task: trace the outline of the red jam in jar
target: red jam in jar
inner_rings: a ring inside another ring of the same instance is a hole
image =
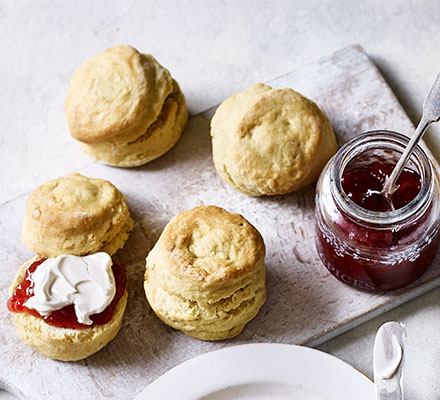
[[[361,207],[371,211],[382,212],[392,211],[392,208],[399,209],[410,203],[417,195],[420,191],[421,185],[421,177],[417,172],[405,168],[402,172],[397,182],[399,189],[392,195],[390,203],[381,192],[387,177],[392,173],[395,164],[388,163],[386,159],[379,159],[376,161],[371,161],[365,164],[356,159],[355,166],[350,169],[348,165],[342,174],[342,187],[344,191],[352,201]]]
[[[380,193],[386,178],[391,172],[408,141],[407,137],[391,131],[374,131],[360,135],[342,147],[323,170],[317,186],[315,215],[316,219],[316,241],[318,253],[323,263],[332,274],[342,281],[357,288],[370,291],[390,290],[400,288],[418,279],[427,269],[435,257],[439,244],[440,199],[437,174],[423,150],[418,146],[398,180],[399,189],[392,196],[391,203]]]
[[[122,267],[117,264],[113,263],[112,268],[116,284],[116,292],[114,298],[103,312],[89,316],[93,323],[90,325],[79,323],[75,313],[73,304],[52,312],[46,316],[42,316],[35,310],[25,307],[24,304],[28,299],[34,295],[33,287],[34,283],[32,279],[32,274],[46,259],[44,258],[33,263],[29,266],[23,279],[15,289],[12,296],[8,299],[7,304],[9,310],[13,312],[25,312],[42,319],[50,325],[63,328],[78,329],[84,329],[92,327],[96,325],[102,325],[108,323],[113,316],[117,305],[119,301],[123,296],[125,291],[126,276],[125,271]]]

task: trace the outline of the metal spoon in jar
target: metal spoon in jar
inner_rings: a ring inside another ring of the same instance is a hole
[[[406,165],[416,146],[431,123],[440,121],[440,72],[423,103],[423,113],[420,121],[411,140],[409,141],[405,150],[398,161],[392,172],[385,181],[381,194],[387,199],[388,203],[392,206],[391,197],[399,187],[396,183]]]

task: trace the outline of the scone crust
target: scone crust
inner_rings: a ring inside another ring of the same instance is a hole
[[[188,120],[188,113],[185,100],[178,84],[171,76],[170,72],[165,68],[150,54],[142,54],[130,46],[118,46],[107,50],[84,63],[74,74],[65,105],[66,116],[72,136],[79,141],[83,151],[96,160],[110,165],[124,167],[135,167],[156,159],[168,151],[179,139]]]
[[[264,261],[265,249],[263,240],[259,232],[240,215],[232,214],[221,208],[213,206],[201,206],[177,214],[165,228],[158,241],[147,257],[144,287],[148,301],[155,312],[165,323],[194,337],[205,340],[219,340],[237,335],[243,328],[258,312],[266,298]]]
[[[66,98],[65,107],[65,112],[72,136],[81,141],[91,143],[96,142],[120,135],[129,139],[130,135],[146,129],[159,115],[164,100],[172,90],[171,78],[168,70],[162,67],[150,56],[143,55],[131,46],[120,45],[106,50],[85,62],[73,75],[70,89]]]
[[[26,313],[18,312],[13,313],[14,322],[21,339],[34,348],[43,355],[49,358],[62,361],[75,361],[83,359],[95,353],[108,344],[117,334],[121,325],[128,297],[127,290],[117,305],[112,319],[106,324],[84,329],[73,329],[61,328],[49,325],[42,319]],[[17,272],[9,291],[11,297],[15,289],[24,277],[27,269],[31,264],[41,258],[36,256],[21,266]]]
[[[337,150],[337,143],[328,118],[312,101],[291,89],[274,89],[261,83],[251,87],[246,91],[232,96],[224,101],[218,108],[211,122],[211,132],[214,164],[221,177],[237,189],[252,196],[285,194],[302,188],[317,179],[323,166]]]
[[[22,231],[22,239],[24,244],[37,254],[46,257],[55,257],[62,254],[83,255],[94,253],[98,251],[105,251],[112,255],[124,244],[133,225],[124,196],[110,182],[96,178],[91,178],[75,173],[53,180],[49,181],[35,189],[28,198],[24,223]]]
[[[144,131],[140,132],[138,136],[128,141],[123,136],[112,138],[108,140],[92,143],[80,143],[82,150],[91,157],[98,161],[103,162],[110,165],[122,167],[137,167],[153,160],[164,154],[174,146],[180,137],[185,127],[188,120],[188,113],[185,99],[177,82],[172,79],[173,90],[167,97],[164,102],[161,110],[155,121]]]

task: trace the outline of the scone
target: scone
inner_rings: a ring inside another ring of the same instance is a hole
[[[163,322],[195,338],[205,340],[221,340],[238,335],[249,321],[256,316],[266,298],[264,257],[265,249],[263,239],[257,230],[239,214],[232,214],[221,208],[213,206],[200,206],[178,214],[168,223],[156,244],[147,256],[144,289],[149,303],[156,314]]]
[[[285,194],[303,188],[316,180],[325,164],[337,150],[337,143],[328,118],[312,101],[291,89],[273,89],[262,84],[256,84],[244,92],[232,96],[224,101],[217,109],[211,121],[212,148],[215,167],[223,180],[242,192],[252,196]]]
[[[54,257],[65,254],[76,255],[84,255],[104,251],[112,255],[123,246],[133,225],[125,199],[121,192],[109,182],[98,178],[89,178],[75,173],[45,183],[34,190],[27,201],[26,214],[22,231],[22,239],[24,244],[35,253],[44,257]]]
[[[98,317],[89,317],[95,319],[92,326],[80,325],[76,321],[71,321],[73,306],[65,308],[49,315],[49,320],[45,320],[33,310],[23,309],[23,300],[19,297],[29,293],[21,286],[26,285],[26,280],[32,279],[32,274],[27,272],[29,267],[38,263],[40,257],[35,257],[20,267],[10,288],[9,293],[8,307],[13,313],[14,322],[19,333],[20,338],[48,358],[64,361],[74,361],[83,359],[95,353],[111,341],[119,331],[127,301],[127,292],[125,288],[125,272],[119,267],[115,270],[116,290],[111,302]],[[62,324],[66,326],[73,324],[73,328],[56,326]],[[41,263],[36,269],[41,268]],[[34,316],[29,312],[35,312]]]
[[[89,59],[74,73],[65,104],[65,112],[71,135],[80,142],[83,150],[94,159],[114,166],[131,167],[142,165],[159,157],[168,151],[178,140],[186,124],[188,117],[185,99],[177,83],[171,76],[168,70],[161,66],[152,55],[141,54],[131,46],[115,46]]]

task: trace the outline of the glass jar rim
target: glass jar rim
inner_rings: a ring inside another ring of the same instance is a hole
[[[413,200],[403,207],[390,211],[384,212],[372,211],[364,208],[355,203],[345,192],[342,187],[342,176],[347,165],[354,157],[369,150],[376,149],[388,149],[402,153],[406,146],[410,138],[402,134],[393,131],[385,130],[375,130],[360,134],[342,146],[336,154],[330,169],[331,189],[332,195],[335,200],[337,205],[345,214],[353,219],[357,222],[362,222],[372,226],[388,226],[402,223],[418,215],[429,203],[431,197],[434,184],[434,173],[432,165],[427,155],[418,144],[410,159],[417,167],[421,177],[421,188],[419,192]]]

